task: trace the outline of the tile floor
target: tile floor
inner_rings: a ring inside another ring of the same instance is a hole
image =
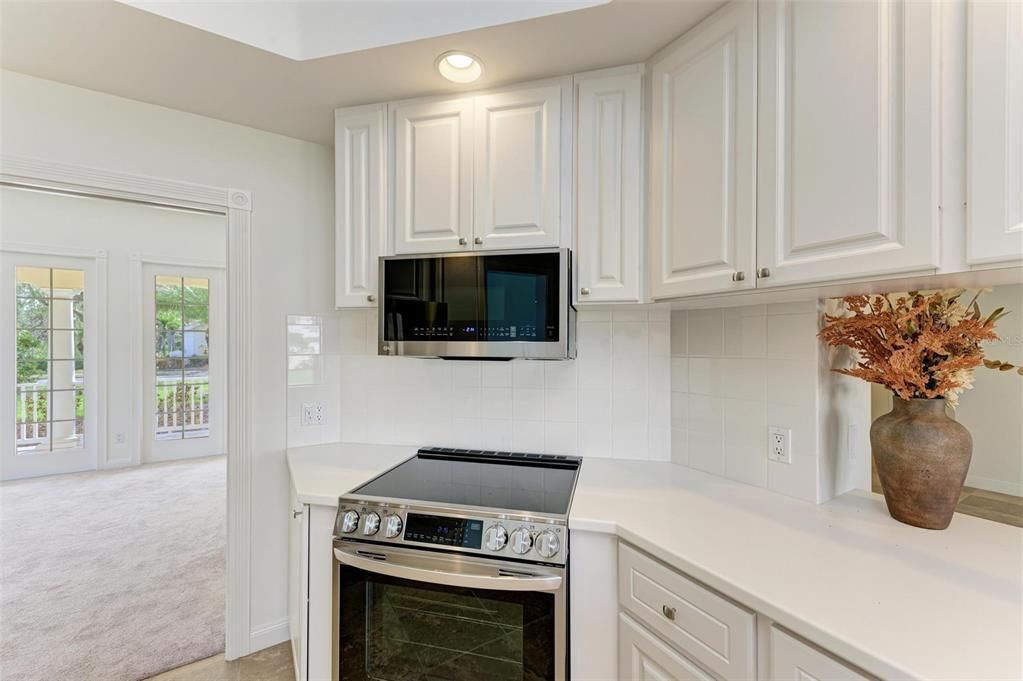
[[[192,663],[151,677],[148,681],[294,681],[294,668],[290,640],[231,662],[227,662],[222,654]]]

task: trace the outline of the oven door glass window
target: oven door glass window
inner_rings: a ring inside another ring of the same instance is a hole
[[[553,681],[555,673],[555,605],[553,593],[478,590],[430,584],[384,576],[345,566],[340,570],[340,678],[345,681]]]

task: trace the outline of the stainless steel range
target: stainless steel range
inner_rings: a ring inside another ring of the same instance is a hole
[[[567,621],[569,540],[567,518],[581,460],[576,457],[424,447],[415,456],[340,498],[334,536],[334,592],[333,673],[335,681],[565,681],[568,677]]]

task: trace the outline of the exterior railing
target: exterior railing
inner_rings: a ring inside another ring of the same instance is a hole
[[[209,377],[185,377],[183,382],[179,379],[158,379],[156,383],[157,402],[155,434],[158,439],[164,439],[184,430],[195,436],[207,432],[209,423]]]

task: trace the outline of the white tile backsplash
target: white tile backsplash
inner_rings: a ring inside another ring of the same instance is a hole
[[[671,313],[671,413],[670,457],[674,462],[811,501],[818,499],[816,472],[819,445],[817,303],[813,301],[778,305],[737,307],[721,310],[694,310]],[[792,428],[792,464],[781,464],[767,461],[768,425]]]
[[[573,361],[516,361],[506,362],[450,361],[376,356],[377,315],[375,310],[345,310],[315,318],[321,321],[321,347],[337,355],[333,371],[324,371],[323,355],[312,356],[315,367],[304,367],[302,376],[313,375],[318,383],[335,383],[338,391],[335,440],[420,445],[428,444],[596,456],[667,460],[671,459],[672,323],[667,306],[609,311],[580,310],[578,317],[578,358]]]

